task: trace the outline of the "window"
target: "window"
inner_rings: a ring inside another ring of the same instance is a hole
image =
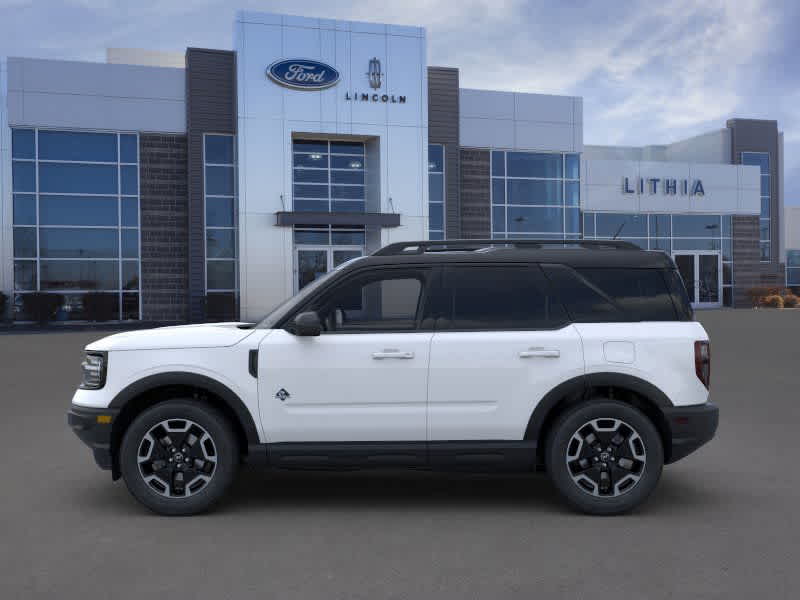
[[[788,287],[796,287],[800,286],[800,250],[787,250],[786,271],[786,283]]]
[[[576,269],[580,275],[607,295],[634,321],[669,321],[676,320],[676,312],[668,289],[661,270],[647,269],[586,268]]]
[[[423,287],[423,280],[421,274],[405,272],[369,274],[347,281],[322,302],[318,312],[326,332],[364,332],[409,331],[416,329]]]
[[[770,203],[771,199],[770,160],[770,154],[767,152],[741,152],[741,164],[746,165],[759,166],[761,175],[761,202],[760,225],[760,258],[762,262],[769,262],[771,259],[771,239],[770,234],[771,214]]]
[[[59,294],[63,300],[56,314],[56,320],[84,320],[92,317],[86,304],[87,294],[102,294],[113,306],[113,319],[140,319],[139,181],[138,136],[130,133],[24,129],[13,129],[12,134],[12,163],[15,317],[24,321],[24,293],[46,291]]]
[[[580,234],[580,162],[578,154],[518,152],[493,150],[491,158],[492,238],[504,238],[577,239]]]
[[[302,140],[296,139],[293,143],[293,206],[295,211],[354,212],[365,212],[365,147],[363,142],[327,141]]]
[[[445,238],[444,221],[444,208],[445,190],[444,167],[444,146],[440,144],[430,144],[428,147],[429,164],[429,239],[434,240],[442,240]]]
[[[468,330],[509,330],[553,328],[563,325],[567,319],[562,305],[550,296],[546,283],[537,266],[474,266],[470,267],[450,267],[446,269],[441,304],[435,312],[441,317],[437,322],[437,329]]]
[[[557,294],[567,310],[572,320],[576,322],[597,322],[620,321],[626,320],[618,309],[607,295],[581,277],[572,269],[563,265],[544,265],[543,269]]]

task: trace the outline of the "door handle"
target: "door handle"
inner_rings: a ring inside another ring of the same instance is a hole
[[[390,350],[386,350],[372,353],[372,358],[377,360],[388,359],[414,359],[414,352],[394,350]]]
[[[537,357],[552,358],[556,358],[560,357],[560,352],[558,349],[530,348],[529,350],[519,352],[519,358],[530,358]]]

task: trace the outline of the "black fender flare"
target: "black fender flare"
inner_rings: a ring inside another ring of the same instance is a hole
[[[218,381],[206,376],[189,372],[165,372],[145,377],[129,385],[119,392],[110,403],[109,408],[120,410],[132,399],[142,394],[160,387],[172,385],[183,385],[205,389],[220,398],[231,410],[236,416],[245,434],[247,445],[260,444],[257,427],[250,412],[239,397],[229,388]]]
[[[599,372],[577,376],[558,385],[548,392],[537,405],[530,418],[525,433],[525,439],[539,441],[542,429],[548,416],[565,397],[570,397],[584,399],[589,389],[596,387],[616,387],[630,390],[645,398],[662,410],[674,406],[665,393],[653,384],[633,375],[613,372]]]

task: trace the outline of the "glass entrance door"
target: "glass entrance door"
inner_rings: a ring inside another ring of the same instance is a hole
[[[338,246],[316,247],[303,246],[295,248],[295,291],[298,291],[322,275],[335,268],[347,261],[363,255],[363,249],[359,247],[346,247]]]
[[[722,302],[721,291],[722,282],[721,257],[719,252],[701,252],[674,253],[673,257],[685,284],[689,298],[695,308],[712,308],[721,306]]]

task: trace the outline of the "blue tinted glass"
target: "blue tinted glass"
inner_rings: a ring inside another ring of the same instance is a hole
[[[762,174],[769,174],[769,153],[751,152],[743,152],[741,157],[742,159],[742,164],[749,165],[759,166]]]
[[[328,183],[328,175],[329,171],[324,169],[310,169],[294,168],[294,181],[300,183]]]
[[[335,245],[358,245],[362,246],[365,245],[365,232],[355,232],[337,231],[334,229],[331,234],[332,238],[332,243]]]
[[[444,153],[443,146],[438,144],[431,144],[429,147],[429,172],[443,172],[444,167],[443,163],[444,157]]]
[[[673,247],[673,251],[684,250],[721,250],[720,238],[673,238],[672,243]]]
[[[235,238],[233,229],[206,229],[206,250],[208,258],[235,258]]]
[[[494,206],[492,209],[492,231],[496,233],[505,231],[506,222],[505,215],[505,207],[501,206]]]
[[[54,258],[114,258],[119,257],[117,233],[117,229],[81,229],[59,228],[41,228],[39,234],[40,253],[41,257]]]
[[[138,226],[139,220],[138,202],[136,198],[121,198],[122,212],[121,226],[135,227]]]
[[[429,228],[435,230],[443,230],[443,222],[444,218],[443,213],[443,204],[431,204],[429,208]]]
[[[761,180],[760,193],[762,197],[768,197],[771,195],[770,188],[770,175],[762,175]]]
[[[122,289],[129,290],[135,290],[139,289],[139,261],[122,261]]]
[[[787,267],[800,267],[800,250],[787,250]]]
[[[760,259],[762,262],[766,262],[770,260],[771,254],[771,246],[769,242],[760,242]]]
[[[770,198],[766,197],[761,197],[761,205],[760,216],[763,218],[769,218],[770,214]]]
[[[347,154],[364,155],[364,144],[361,142],[331,142],[330,149],[331,154]]]
[[[492,204],[499,205],[505,204],[505,179],[493,178],[492,181]]]
[[[364,170],[364,161],[362,158],[353,156],[331,156],[330,160],[331,162],[331,168],[337,169]],[[312,161],[315,160],[326,160],[328,157],[320,157],[320,159],[314,159],[312,155],[307,155],[307,159]],[[320,166],[319,164],[310,164],[306,166]],[[327,166],[327,163],[326,163],[322,166]]]
[[[122,134],[120,137],[120,162],[125,163],[138,163],[138,151],[137,136],[132,134]]]
[[[615,213],[596,213],[596,235],[600,238],[626,237],[643,237],[647,236],[647,215],[639,215]]]
[[[295,244],[318,245],[329,245],[329,232],[325,229],[320,231],[294,231],[294,240]]]
[[[792,268],[787,271],[787,285],[794,286],[800,286],[800,268]]]
[[[762,219],[760,222],[760,240],[770,240],[770,221]]]
[[[233,136],[206,135],[205,140],[205,162],[216,164],[234,164],[234,151]]]
[[[70,289],[79,290],[114,290],[119,289],[119,276],[118,269],[120,264],[116,261],[95,261],[85,260],[63,261],[52,261],[42,260],[41,265],[41,274],[40,281],[42,290],[66,290]]]
[[[650,238],[650,250],[659,250],[667,253],[671,253],[671,242],[670,238]]]
[[[438,232],[430,231],[429,234],[429,240],[437,241],[442,240],[444,240],[444,236],[443,232]]]
[[[554,207],[515,207],[509,206],[507,214],[507,232],[527,232],[558,233],[563,232],[563,209]]]
[[[631,243],[636,245],[645,250],[649,249],[648,248],[648,240],[645,238],[628,238],[624,240]]]
[[[667,237],[671,236],[671,226],[670,215],[664,214],[651,214],[649,217],[649,231],[651,237]]]
[[[90,161],[95,162],[118,162],[117,147],[117,134],[58,131],[43,131],[39,130],[39,140],[38,155],[40,160]]]
[[[333,170],[331,173],[331,183],[354,184],[364,184],[364,170],[353,170],[341,171]],[[437,175],[433,174],[429,176],[442,178],[442,175]]]
[[[13,194],[13,223],[16,225],[36,225],[36,207],[35,200],[36,196],[32,194]]]
[[[320,168],[328,168],[328,157],[326,154],[314,153],[309,154],[293,154],[293,166],[297,167]],[[348,157],[338,157],[337,160],[341,162],[341,166],[333,165],[339,168],[351,168],[347,166],[352,163],[361,165],[363,161],[359,159]]]
[[[221,167],[213,166],[211,167],[206,167],[206,195],[234,195],[234,167]]]
[[[234,289],[236,280],[235,273],[235,262],[231,260],[218,260],[214,261],[207,261],[207,289]]]
[[[306,212],[311,211],[321,211],[325,212],[329,211],[329,204],[327,200],[311,200],[295,199],[293,205],[294,211],[302,211]]]
[[[25,261],[14,261],[14,291],[36,291],[36,261],[27,260]]]
[[[39,163],[40,192],[69,193],[117,194],[117,165],[109,165],[59,164],[53,163]]]
[[[104,196],[80,196],[40,195],[40,225],[74,225],[95,226],[108,225],[117,226],[117,198]]]
[[[531,153],[517,152],[508,152],[507,157],[508,177],[515,177],[562,178],[562,154],[556,154]]]
[[[206,200],[206,226],[210,227],[214,226],[221,227],[232,227],[234,224],[234,203],[233,198],[216,198],[208,197]]]
[[[121,194],[126,195],[138,195],[138,168],[135,166],[120,166],[121,180]]]
[[[293,151],[297,152],[316,153],[328,153],[328,143],[323,141],[299,140],[293,140]]]
[[[716,215],[673,215],[673,235],[677,237],[719,237],[721,234],[720,216]]]
[[[583,218],[583,233],[584,237],[590,238],[594,237],[595,233],[594,224],[594,213],[584,213]]]
[[[12,129],[12,158],[31,159],[35,159],[35,134],[34,130],[28,129]]]
[[[576,207],[580,206],[580,183],[567,181],[565,184],[565,204],[568,206],[572,206]]]
[[[576,154],[566,154],[565,159],[565,178],[570,179],[576,179],[576,180],[580,178],[580,155]]]
[[[36,258],[36,229],[31,227],[15,227],[13,233],[13,253],[14,257],[25,258]]]
[[[505,176],[505,153],[501,151],[493,151],[491,155],[491,172],[492,176]]]
[[[122,253],[122,258],[138,258],[139,254],[139,231],[136,229],[124,229],[121,231]]]
[[[325,185],[295,184],[293,189],[294,189],[294,198],[328,198],[329,194],[329,187]]]
[[[722,252],[723,260],[729,261],[733,261],[732,250],[732,240],[729,238],[722,238]]]
[[[565,209],[565,232],[569,234],[576,233],[580,233],[580,210],[576,207],[575,207]]]
[[[12,164],[12,187],[14,192],[36,192],[35,181],[35,163],[14,161]]]
[[[365,212],[365,205],[363,201],[343,200],[339,200],[332,203],[332,210],[338,212]]]
[[[347,199],[360,200],[364,199],[364,186],[351,186],[331,185],[331,194],[333,199]]]
[[[429,202],[442,203],[444,199],[443,196],[444,191],[443,189],[444,185],[443,174],[429,174]]]
[[[562,198],[562,185],[560,181],[526,180],[518,180],[508,179],[508,204],[533,205],[556,205],[560,206],[563,203]]]
[[[732,217],[729,215],[724,215],[721,217],[722,225],[722,237],[730,237],[732,234]]]

